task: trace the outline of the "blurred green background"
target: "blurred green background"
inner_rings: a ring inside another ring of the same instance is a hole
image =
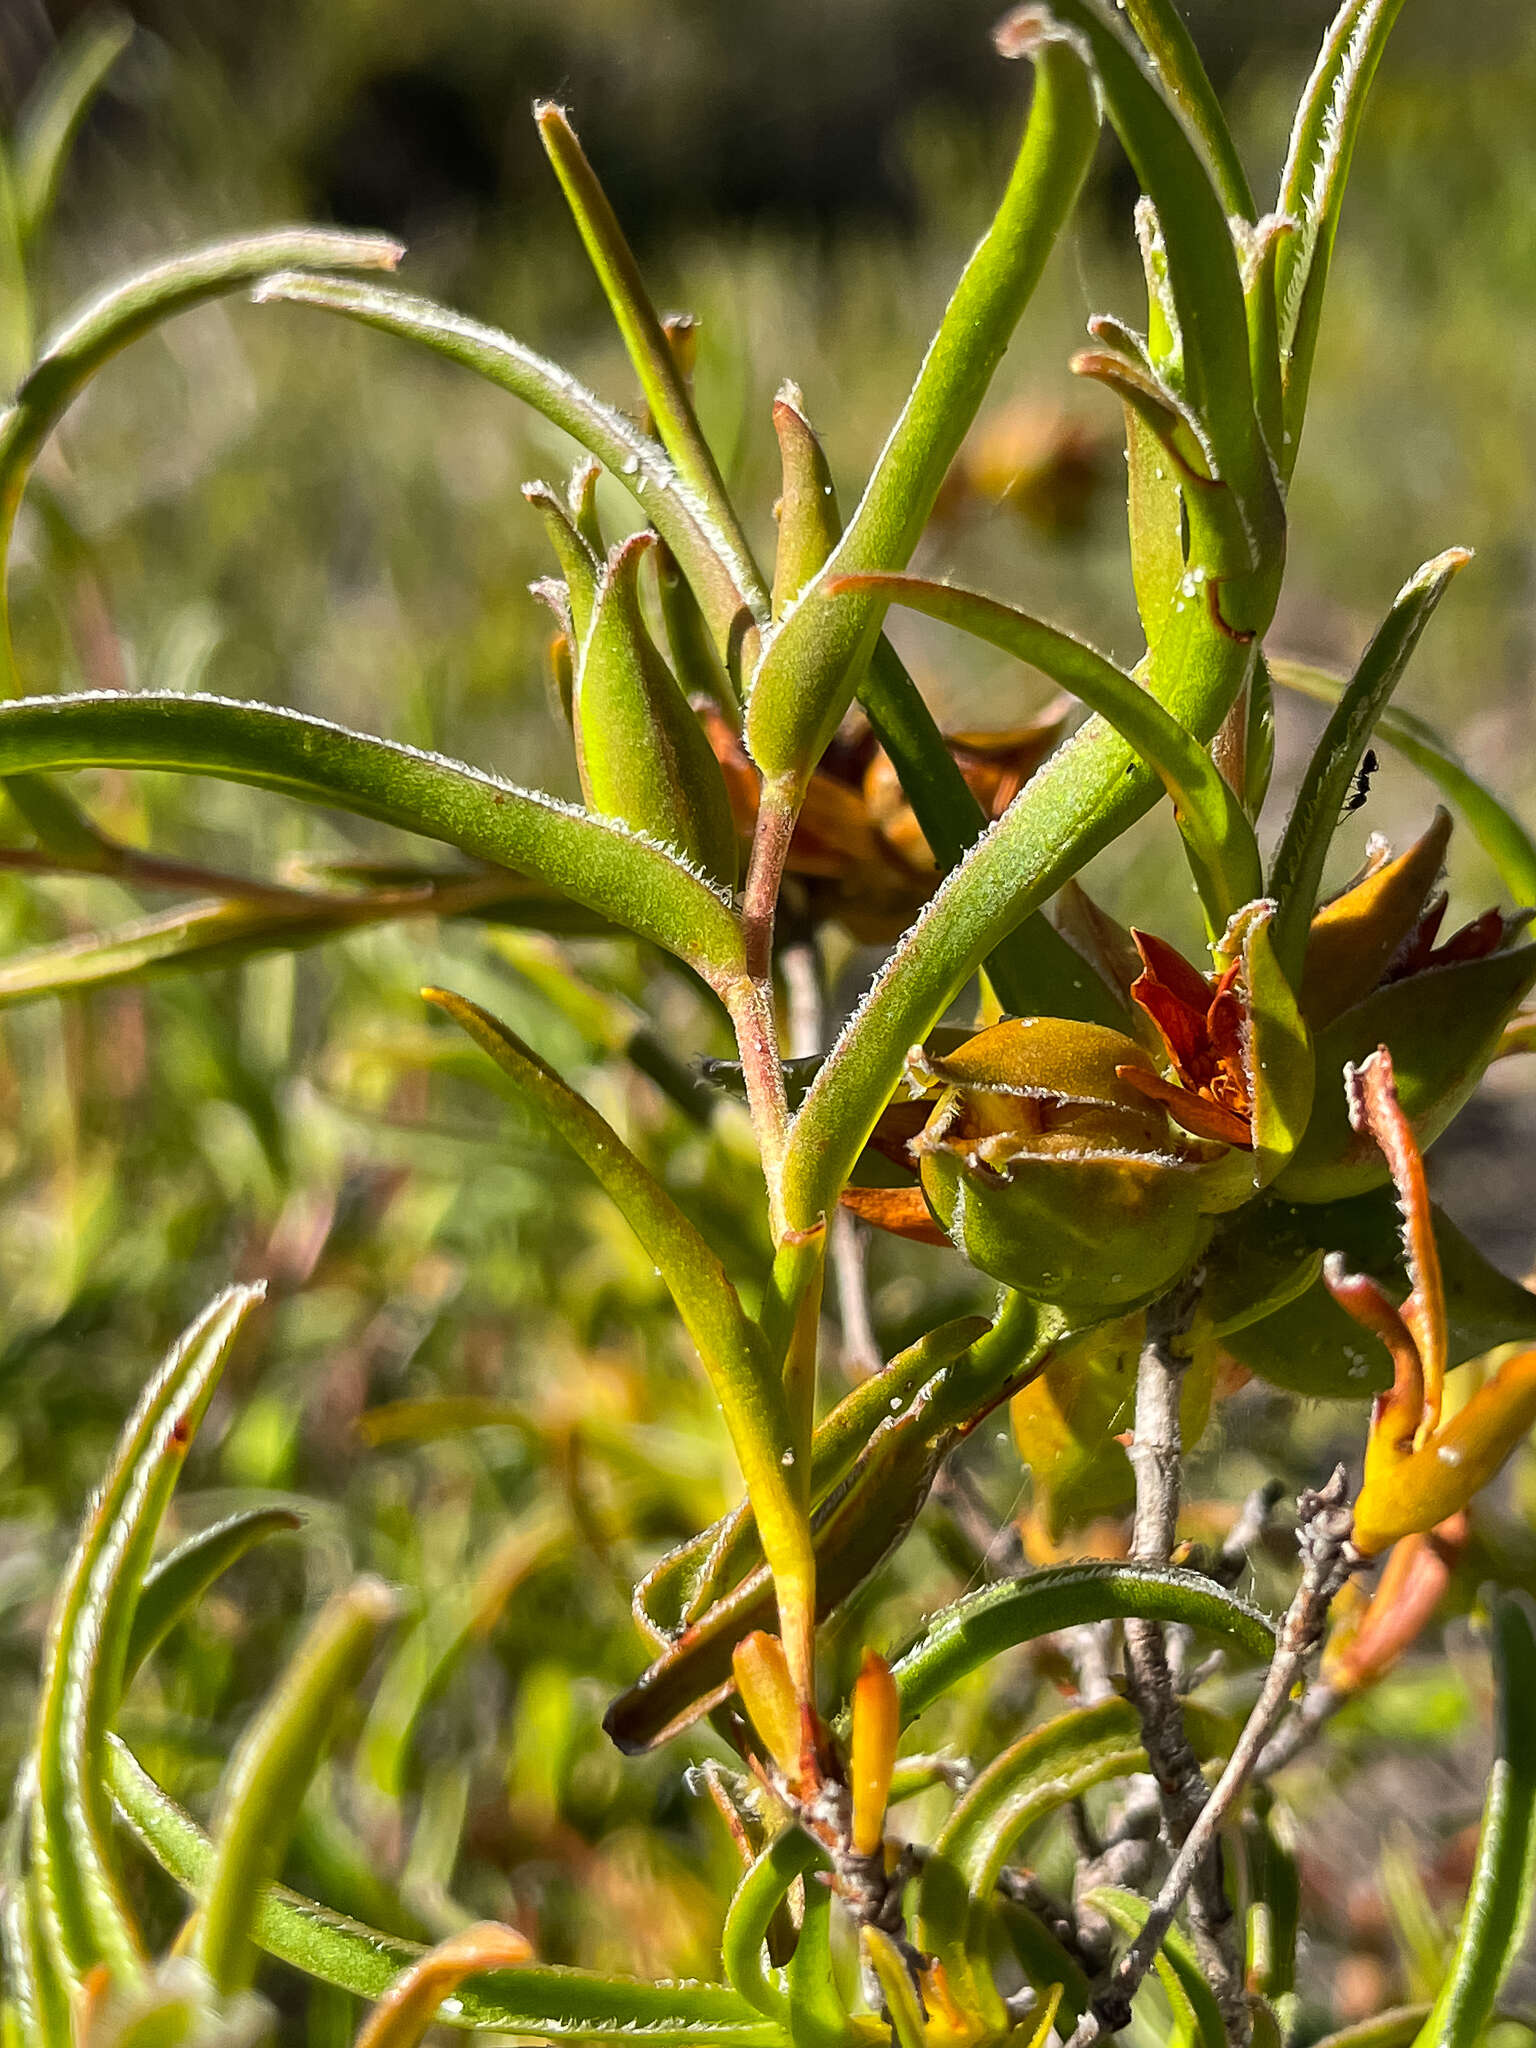
[[[640,1667],[627,1586],[661,1550],[733,1498],[730,1459],[650,1268],[577,1170],[498,1098],[475,1056],[425,1020],[418,985],[442,981],[492,1004],[617,1119],[740,1271],[761,1248],[760,1189],[743,1125],[728,1107],[706,1125],[610,1054],[643,1018],[682,1056],[728,1049],[693,989],[617,944],[556,949],[476,928],[399,925],[288,960],[6,1013],[0,1036],[0,1774],[19,1758],[47,1598],[70,1525],[159,1346],[228,1277],[269,1273],[274,1302],[219,1398],[182,1512],[191,1527],[258,1495],[296,1498],[307,1530],[236,1572],[140,1684],[130,1733],[179,1794],[196,1804],[306,1604],[364,1563],[405,1586],[412,1606],[377,1698],[307,1812],[294,1878],[361,1915],[430,1935],[471,1911],[513,1917],[552,1960],[707,1974],[732,1851],[673,1752],[623,1764],[596,1728],[607,1696]],[[512,330],[628,406],[637,400],[527,115],[538,95],[568,104],[663,303],[700,316],[699,406],[755,542],[771,555],[774,389],[795,377],[851,504],[1006,168],[1026,80],[990,52],[991,0],[632,0],[269,0],[260,5],[144,3],[133,42],[83,130],[40,281],[44,328],[103,282],[190,240],[304,218],[395,231],[411,244],[403,281]],[[352,326],[231,300],[140,344],[96,382],[48,453],[22,527],[15,588],[19,663],[31,688],[191,688],[293,704],[574,794],[574,766],[542,681],[548,619],[526,588],[549,564],[520,483],[567,468],[573,450],[500,393]],[[1536,814],[1536,120],[1536,34],[1527,0],[1410,0],[1378,83],[1353,178],[1292,509],[1292,568],[1274,646],[1346,666],[1405,575],[1451,542],[1477,548],[1403,689],[1529,817]],[[999,591],[1134,659],[1116,409],[1064,367],[1094,310],[1137,314],[1131,183],[1107,141],[1087,200],[1019,334],[923,555],[925,567]],[[1454,1918],[1456,1831],[1475,1808],[1471,1765],[1425,1791],[1425,1744],[1476,1759],[1480,1659],[1453,1630],[1447,1656],[1405,1681],[1352,1789],[1321,1772],[1307,1795],[1337,1851],[1321,1864],[1320,1952],[1386,1997],[1413,1990],[1429,1920]],[[391,836],[228,786],[102,775],[80,779],[95,816],[125,837],[257,874],[293,853],[389,852]],[[1316,0],[1204,0],[1189,13],[1264,190],[1328,10]],[[1500,1068],[1436,1164],[1452,1206],[1513,1272],[1530,1262],[1527,1082]],[[1299,1483],[1357,1444],[1363,1417],[1249,1391],[1225,1411],[1199,1483],[1228,1503],[1271,1468]],[[834,1633],[834,1662],[902,1630],[982,1567],[942,1507]],[[947,724],[1007,727],[1045,701],[1037,680],[909,620],[901,644]],[[122,920],[142,907],[113,885],[2,879],[0,929],[7,952]],[[1194,945],[1166,819],[1133,834],[1090,877],[1114,908]],[[937,1253],[877,1248],[872,1303],[885,1347],[984,1297]],[[9,118],[77,8],[0,3],[0,116]],[[959,1704],[940,1734],[982,1751],[1047,1681],[1026,1664]],[[1387,756],[1350,847],[1424,823],[1428,788]],[[1481,1536],[1515,1578],[1532,1574],[1527,1469]],[[299,2041],[346,2037],[346,2001],[275,1984]],[[995,1519],[1022,1505],[1010,1449],[978,1443],[970,1475]],[[1491,871],[1459,834],[1451,907],[1470,915],[1497,894]],[[1360,1817],[1418,1773],[1412,1853]],[[1284,705],[1274,817],[1316,711]],[[851,1002],[874,960],[851,954],[837,996]]]

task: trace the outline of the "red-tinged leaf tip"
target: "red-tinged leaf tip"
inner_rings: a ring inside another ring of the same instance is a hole
[[[1030,59],[1047,43],[1078,40],[1074,33],[1056,18],[1049,7],[1030,3],[1015,6],[998,21],[992,32],[993,46],[999,56],[1009,61]]]

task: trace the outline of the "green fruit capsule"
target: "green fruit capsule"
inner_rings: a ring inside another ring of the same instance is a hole
[[[913,1146],[925,1197],[936,1220],[972,1264],[1029,1297],[1051,1301],[1070,1313],[1118,1314],[1156,1297],[1194,1261],[1209,1231],[1205,1210],[1225,1148],[1190,1141],[1172,1129],[1162,1109],[1120,1078],[1120,1068],[1150,1066],[1136,1042],[1104,1027],[1057,1019],[1012,1019],[977,1035],[948,1057],[914,1056],[909,1070],[918,1086],[941,1090],[934,1111]]]
[[[646,531],[629,538],[611,553],[596,591],[590,625],[579,650],[574,695],[578,767],[589,808],[665,844],[723,887],[735,886],[737,837],[723,775],[698,719],[645,627],[638,596],[638,568],[655,537]]]

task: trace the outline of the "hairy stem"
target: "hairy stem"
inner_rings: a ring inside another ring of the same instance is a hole
[[[862,1380],[880,1369],[883,1360],[874,1331],[867,1284],[865,1235],[859,1221],[844,1207],[835,1208],[828,1223],[828,1256],[835,1285],[844,1369]],[[815,1056],[824,1050],[826,1035],[826,999],[821,957],[813,931],[780,946],[779,964],[785,987],[785,1036],[790,1059]]]

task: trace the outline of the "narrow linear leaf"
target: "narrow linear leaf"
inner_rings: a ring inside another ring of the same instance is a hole
[[[1225,206],[1194,141],[1140,50],[1133,46],[1117,15],[1097,0],[1051,0],[1051,12],[1084,36],[1090,48],[1109,114],[1143,189],[1155,207],[1182,347],[1182,393],[1209,438],[1217,476],[1236,492],[1257,551],[1252,563],[1267,594],[1252,601],[1272,607],[1277,548],[1283,549],[1283,509],[1274,470],[1258,427],[1251,376],[1247,320],[1237,256]],[[1269,622],[1244,604],[1244,614],[1228,620],[1233,625],[1260,631]]]
[[[424,345],[440,356],[475,371],[535,408],[599,459],[625,485],[679,562],[695,592],[721,655],[732,668],[738,665],[744,636],[766,619],[766,604],[753,600],[759,581],[657,442],[562,369],[501,331],[480,324],[428,300],[343,279],[282,274],[266,278],[254,295],[258,303],[290,302],[340,313],[365,325]]]
[[[1493,1649],[1497,1695],[1495,1746],[1471,1886],[1449,1973],[1415,2042],[1415,2048],[1472,2048],[1492,2015],[1498,1991],[1520,1953],[1536,1887],[1536,1722],[1529,1709],[1536,1681],[1536,1636],[1523,1606],[1513,1596],[1499,1596],[1493,1608]]]
[[[1324,2036],[1315,2044],[1313,2048],[1409,2048],[1418,2035],[1431,2009],[1427,2002],[1389,2009],[1366,2020]]]
[[[876,638],[884,606],[875,596],[854,602],[829,598],[824,580],[857,571],[903,569],[927,522],[933,503],[1082,185],[1098,132],[1098,110],[1088,71],[1076,50],[1044,28],[1047,39],[1017,51],[1035,60],[1035,93],[1019,155],[997,214],[961,276],[900,417],[841,540],[818,580],[800,595],[772,636],[752,681],[745,724],[750,751],[767,778],[802,788],[849,704]]]
[[[941,871],[952,867],[987,829],[988,822],[919,690],[888,639],[882,636],[875,646],[857,693],[876,737],[895,768],[904,793]],[[1016,1014],[1042,1013],[1125,1028],[1125,1013],[1099,975],[1087,970],[1082,957],[1038,911],[1007,935],[986,961],[986,972],[1002,1005]]]
[[[36,1872],[24,1870],[21,1852],[25,1836],[27,1790],[18,1784],[17,1799],[5,1829],[3,1894],[0,1898],[0,1936],[3,1940],[6,1988],[23,2048],[57,2048],[71,2039],[71,2017],[67,1995],[50,1954],[42,1917]]]
[[[1365,747],[1424,630],[1455,574],[1472,558],[1468,550],[1453,547],[1425,564],[1403,587],[1365,651],[1308,764],[1270,872],[1268,892],[1278,903],[1272,934],[1277,958],[1293,986],[1298,985],[1311,918],[1315,909],[1327,854],[1340,820],[1345,800]]]
[[[0,697],[20,694],[8,621],[9,558],[16,518],[31,468],[42,446],[90,378],[115,354],[159,323],[197,305],[241,288],[272,267],[391,270],[404,252],[400,245],[384,237],[349,235],[315,229],[291,229],[205,246],[128,279],[92,302],[49,341],[0,418]],[[51,849],[108,864],[104,841],[67,796],[28,776],[14,780],[6,794],[42,843]]]
[[[1284,390],[1285,436],[1276,454],[1283,476],[1290,477],[1298,453],[1326,283],[1352,158],[1369,89],[1403,0],[1345,0],[1333,19],[1300,102],[1281,179],[1277,210],[1297,224],[1277,256],[1276,290]]]
[[[528,1965],[460,1984],[456,2011],[440,2014],[442,2023],[462,2028],[559,2040],[632,2041],[638,2031],[660,2048],[690,2048],[693,2043],[715,2043],[720,2048],[782,2048],[786,2037],[727,1986],[642,1981],[557,1966]],[[285,1887],[273,1885],[264,1892],[254,1923],[255,1940],[265,1952],[307,1974],[372,2001],[384,1995],[398,1976],[429,1952],[423,1947],[335,1913]],[[213,1863],[213,1848],[206,1834],[146,1773],[119,1738],[109,1738],[107,1765],[113,1799],[127,1824],[151,1856],[192,1896],[203,1895]]]
[[[11,146],[15,200],[24,242],[35,242],[50,220],[58,186],[78,129],[115,63],[133,39],[133,21],[113,6],[87,14],[61,43],[22,107]]]
[[[304,1517],[286,1508],[260,1508],[237,1513],[187,1539],[146,1571],[132,1621],[124,1663],[124,1690],[147,1658],[211,1585],[242,1557],[274,1535],[301,1529]]]
[[[607,196],[562,108],[546,101],[534,106],[535,122],[617,326],[662,443],[682,478],[707,510],[716,529],[727,537],[734,558],[752,577],[743,589],[756,609],[767,605],[768,594],[697,418],[687,384],[645,286],[641,271]]]
[[[848,2008],[840,1991],[833,1947],[833,1898],[829,1887],[813,1882],[804,1887],[801,1922],[793,1954],[786,1967],[786,1981],[791,2010],[795,2015],[795,2038],[807,2048],[845,2048],[852,2030]]]
[[[21,770],[116,766],[210,774],[382,820],[535,878],[613,921],[675,952],[709,979],[739,974],[742,941],[726,898],[667,851],[612,820],[599,819],[456,762],[289,710],[207,697],[103,692],[0,703],[0,777]]]
[[[194,1950],[220,1997],[231,1998],[250,1987],[256,1958],[251,1928],[261,1895],[280,1869],[303,1798],[333,1734],[339,1711],[363,1673],[380,1629],[395,1615],[395,1598],[380,1579],[364,1577],[334,1597],[314,1620],[269,1699],[242,1738],[224,1775],[213,1832],[213,1853],[201,1899],[202,1908],[194,1938]]]
[[[962,2008],[979,2012],[991,2030],[1001,2031],[1008,2019],[983,1952],[995,1881],[1016,1842],[1056,1810],[1101,1783],[1146,1768],[1137,1713],[1127,1700],[1114,1699],[1061,1716],[1035,1729],[998,1755],[961,1799],[936,1838],[917,1885],[915,1940],[943,1965],[953,1995]]]
[[[1041,1371],[1063,1336],[1062,1322],[1015,1295],[983,1337],[932,1378],[905,1412],[891,1412],[873,1433],[844,1480],[818,1504],[814,1518],[816,1620],[825,1620],[864,1582],[910,1528],[944,1459],[999,1403]],[[767,1571],[760,1567],[671,1635],[649,1669],[609,1707],[603,1728],[627,1755],[647,1750],[690,1724],[733,1691],[732,1651],[745,1634],[773,1626],[774,1588]]]
[[[56,1598],[49,1633],[38,1712],[31,1846],[50,1947],[71,1988],[93,1967],[104,1962],[114,1976],[132,1981],[143,1967],[139,1940],[121,1891],[110,1846],[110,1808],[105,1786],[105,1743],[121,1694],[135,1607],[148,1557],[191,1441],[228,1352],[243,1322],[265,1295],[260,1285],[230,1289],[216,1298],[183,1335],[151,1380],[122,1434],[110,1470],[92,1505]]]
[[[394,269],[404,249],[390,238],[347,234],[310,228],[292,228],[210,244],[139,273],[106,291],[73,317],[48,342],[0,419],[0,544],[8,544],[19,500],[36,453],[93,374],[117,353],[158,324],[211,299],[239,290],[271,271],[315,269],[373,271]]]
[[[466,1978],[515,1967],[531,1959],[532,1951],[526,1939],[514,1929],[492,1921],[470,1926],[447,1938],[405,1971],[382,1998],[357,2037],[353,2048],[418,2048],[441,2005]]]
[[[638,582],[641,565],[656,541],[643,531],[616,547],[601,573],[575,663],[572,714],[582,788],[590,807],[675,850],[679,858],[725,890],[735,885],[739,855],[738,840],[723,772],[676,676],[655,645],[644,620]]]
[[[778,527],[772,595],[772,616],[776,622],[815,578],[842,536],[843,521],[831,473],[820,441],[806,416],[803,394],[796,384],[787,381],[777,392],[771,414],[780,451],[781,487],[775,513]]]
[[[781,1976],[767,1964],[765,1947],[769,1926],[780,1904],[796,1879],[827,1865],[827,1857],[816,1840],[793,1825],[774,1838],[743,1875],[728,1909],[721,1937],[722,1964],[730,1984],[753,2008],[771,2019],[786,2019],[789,2000]]]
[[[664,1280],[703,1363],[731,1438],[753,1506],[766,1557],[777,1581],[813,1570],[805,1506],[806,1484],[794,1465],[792,1432],[781,1379],[773,1369],[725,1271],[707,1244],[610,1125],[501,1023],[478,1006],[445,990],[427,989],[423,995],[447,1013],[491,1057],[524,1099],[533,1103],[593,1173],[633,1229]]]
[[[380,889],[348,896],[297,898],[291,909],[244,899],[207,899],[129,922],[107,933],[90,933],[26,951],[0,963],[0,1009],[66,992],[142,983],[172,975],[237,965],[273,952],[298,951],[373,925],[415,918],[469,917],[559,936],[613,935],[610,921],[527,879],[500,872],[491,874],[443,874],[402,889]]]
[[[904,1726],[917,1718],[972,1671],[1018,1645],[1061,1629],[1117,1618],[1138,1617],[1197,1628],[1226,1636],[1254,1658],[1266,1661],[1274,1654],[1274,1626],[1259,1610],[1202,1575],[1178,1568],[1091,1561],[1054,1567],[984,1587],[930,1618],[921,1635],[892,1663]]]
[[[1202,2048],[1226,2048],[1227,2037],[1218,2003],[1185,1938],[1177,1928],[1169,1929],[1154,1964],[1170,2003],[1194,2041]],[[1085,1902],[1096,1908],[1124,1934],[1139,1935],[1151,1912],[1150,1902],[1135,1894],[1110,1885],[1088,1891]]]
[[[1263,878],[1257,841],[1247,814],[1206,750],[1133,678],[1080,640],[999,601],[960,588],[913,577],[863,576],[837,580],[829,588],[879,588],[894,601],[966,631],[1034,666],[1105,718],[1157,773],[1174,800],[1178,822],[1213,933],[1219,935],[1238,910],[1261,895]]]
[[[926,1037],[965,982],[1008,935],[1095,855],[1151,808],[1163,790],[1157,777],[1104,721],[1092,718],[1041,766],[1004,816],[947,876],[926,908],[895,949],[828,1056],[791,1127],[783,1174],[783,1200],[791,1228],[807,1228],[834,1203],[901,1075],[908,1048]],[[1187,659],[1157,665],[1152,692],[1196,740],[1208,742],[1253,670],[1254,649],[1217,629],[1189,648]]]
[[[1217,96],[1188,29],[1173,0],[1126,0],[1124,16],[1148,53],[1169,96],[1204,149],[1212,176],[1226,212],[1251,222],[1257,212],[1251,188]]]
[[[1536,907],[1536,841],[1515,813],[1464,765],[1453,749],[1429,724],[1399,706],[1389,704],[1382,712],[1376,728],[1378,735],[1425,775],[1460,812],[1499,873],[1514,905]],[[1279,658],[1268,663],[1276,682],[1286,688],[1324,703],[1338,705],[1348,685],[1341,679],[1301,663]]]

